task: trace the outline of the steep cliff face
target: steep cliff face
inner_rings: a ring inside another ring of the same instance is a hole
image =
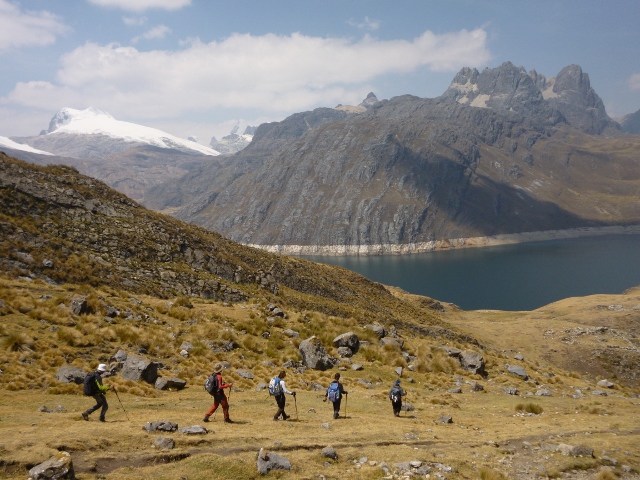
[[[443,96],[430,100],[407,95],[369,104],[360,115],[326,108],[295,115],[282,122],[260,126],[250,147],[214,167],[201,166],[177,183],[167,184],[151,193],[147,204],[153,208],[174,207],[179,218],[210,228],[241,242],[262,245],[351,245],[400,244],[506,233],[640,222],[639,185],[640,167],[623,140],[590,136],[593,131],[613,125],[580,70],[569,66],[553,81],[507,63],[496,69],[482,71],[462,69]],[[554,87],[553,100],[545,98]],[[640,146],[637,139],[624,140]]]

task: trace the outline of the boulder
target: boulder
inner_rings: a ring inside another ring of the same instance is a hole
[[[324,457],[330,458],[334,460],[338,460],[338,455],[334,448],[330,446],[329,446],[322,448],[321,455]]]
[[[403,402],[401,406],[401,410],[406,412],[409,411],[414,411],[415,409],[415,408],[411,403],[407,402]]]
[[[110,361],[113,361],[123,363],[127,360],[127,356],[128,356],[126,352],[122,350],[118,350],[118,352],[110,358]]]
[[[376,322],[372,324],[365,327],[370,329],[380,338],[381,338],[385,337],[387,333],[385,327],[380,324]]]
[[[353,364],[351,367],[351,369],[355,371],[359,371],[363,370],[363,365],[359,364]]]
[[[551,392],[547,389],[540,389],[535,392],[536,397],[537,396],[552,396]]]
[[[449,393],[458,394],[462,393],[462,388],[460,387],[456,387],[449,389],[447,392]]]
[[[453,423],[453,420],[451,416],[447,415],[440,415],[439,420],[440,423],[450,424]]]
[[[403,367],[400,366],[396,368],[395,367],[394,371],[397,375],[401,377],[403,372]]]
[[[71,366],[64,366],[59,368],[55,376],[56,380],[62,383],[70,383],[83,384],[84,380],[87,374],[85,371],[77,367]]]
[[[404,341],[403,340],[392,337],[382,337],[380,341],[380,345],[383,347],[390,345],[396,346],[401,349],[404,345]]]
[[[597,382],[597,386],[603,388],[610,388],[608,389],[614,388],[614,384],[611,382],[605,379],[604,379]]]
[[[168,421],[151,421],[153,422],[148,422],[143,426],[143,430],[144,430],[150,433],[156,431],[163,431],[172,432],[178,429],[178,424]]]
[[[179,390],[183,389],[186,385],[187,381],[182,379],[176,378],[172,378],[158,377],[155,383],[155,388],[159,390],[163,390],[172,389]]]
[[[480,391],[484,390],[484,387],[479,382],[473,381],[469,381],[471,382],[468,382],[471,387],[472,391]]]
[[[349,348],[353,353],[357,352],[359,348],[359,338],[355,333],[351,332],[347,332],[338,336],[333,340],[333,344],[335,348],[345,347]]]
[[[242,378],[249,379],[253,379],[254,377],[253,373],[249,371],[240,369],[239,369],[235,372]]]
[[[519,377],[525,381],[529,378],[527,374],[525,369],[523,367],[515,365],[508,365],[507,363],[506,367],[507,371],[512,374]]]
[[[455,347],[446,346],[442,348],[442,349],[447,356],[454,358],[460,359],[461,353],[462,355],[462,350],[459,349]]]
[[[165,449],[169,450],[174,448],[175,447],[175,443],[173,439],[160,436],[158,436],[153,443],[153,445],[157,448]]]
[[[121,374],[123,378],[135,381],[145,380],[147,383],[154,384],[158,377],[157,369],[158,365],[156,363],[134,355],[128,355],[123,367]]]
[[[327,354],[319,339],[315,336],[313,336],[300,343],[299,348],[303,363],[306,367],[317,370],[321,370],[323,371],[331,368],[337,364],[336,359]]]
[[[284,331],[283,329],[283,334],[291,338],[299,338],[299,332],[289,329],[285,329]]]
[[[47,461],[35,466],[29,470],[29,479],[36,480],[44,479],[48,480],[55,479],[76,479],[73,464],[70,454],[65,451],[61,451]]]
[[[344,347],[339,347],[337,350],[337,352],[340,357],[347,358],[352,356],[353,355],[353,351],[350,348],[346,347],[342,346]]]
[[[257,464],[258,472],[263,475],[267,473],[272,470],[292,470],[292,467],[290,461],[284,457],[271,452],[266,452],[261,447],[257,460]]]
[[[483,357],[479,353],[472,351],[466,351],[460,354],[460,360],[462,368],[474,374],[485,375],[485,362]]]
[[[504,392],[505,393],[509,395],[518,395],[518,391],[516,387],[504,387],[502,388]]]
[[[183,434],[190,435],[201,435],[206,434],[209,432],[206,428],[199,425],[192,425],[194,426],[183,427],[179,429],[178,428],[178,432]]]
[[[190,342],[186,341],[185,341],[181,344],[180,349],[181,350],[185,350],[188,352],[190,352],[194,348],[192,344]]]
[[[522,361],[524,360],[524,356],[520,353],[519,353],[515,355],[514,356],[513,358],[517,360]]]

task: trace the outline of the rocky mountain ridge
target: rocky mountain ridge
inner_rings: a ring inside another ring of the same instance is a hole
[[[640,223],[640,166],[631,152],[640,145],[639,138],[625,136],[607,116],[601,102],[589,84],[588,76],[577,66],[566,67],[552,80],[506,63],[495,69],[462,69],[442,97],[425,99],[407,95],[373,103],[357,116],[341,109],[320,109],[291,116],[282,122],[260,125],[251,144],[228,161],[197,167],[178,182],[169,182],[150,191],[144,203],[154,209],[172,211],[176,217],[210,228],[242,243],[266,246],[283,245],[357,247],[375,245],[398,245],[526,232]]]

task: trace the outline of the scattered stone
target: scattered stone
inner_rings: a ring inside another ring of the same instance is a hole
[[[333,340],[333,344],[335,348],[345,347],[351,350],[351,352],[356,353],[359,348],[359,338],[355,333],[351,332],[347,332],[338,336]]]
[[[169,450],[174,448],[175,447],[175,443],[173,439],[160,436],[158,436],[153,443],[154,447]]]
[[[517,353],[513,358],[517,360],[522,361],[524,360],[524,356],[520,353]]]
[[[537,396],[552,396],[552,393],[547,389],[540,389],[535,392],[536,397]]]
[[[380,345],[383,347],[390,345],[397,346],[398,348],[402,348],[404,344],[403,340],[391,337],[382,337],[380,341]]]
[[[316,336],[313,336],[300,343],[299,349],[304,366],[315,370],[319,370],[323,371],[331,368],[336,365],[337,360],[329,355],[327,353],[320,341]]]
[[[163,431],[172,432],[178,430],[178,424],[168,421],[151,421],[153,422],[148,422],[143,426],[143,430],[144,430],[150,433],[156,431]]]
[[[485,375],[485,361],[483,357],[479,353],[472,351],[464,351],[460,356],[460,360],[462,368],[474,374]]]
[[[157,368],[158,370],[158,364],[134,355],[128,355],[123,367],[121,374],[122,377],[129,380],[136,381],[144,380],[148,383],[155,384],[158,377]]]
[[[118,350],[118,351],[115,355],[110,358],[110,361],[114,361],[123,363],[127,360],[127,356],[128,356],[126,352],[122,350]]]
[[[370,389],[374,388],[373,387],[373,385],[371,381],[367,379],[358,379],[358,383],[365,386]]]
[[[87,302],[85,297],[76,296],[72,298],[70,306],[71,311],[75,314],[78,315],[90,313],[90,309]]]
[[[42,407],[39,407],[38,411],[44,413],[61,413],[66,412],[66,410],[63,406],[59,405],[55,406],[53,410],[48,408],[44,405],[40,406]]]
[[[178,432],[183,434],[190,435],[201,435],[206,434],[209,432],[206,428],[199,425],[192,425],[194,426],[183,427],[179,429],[178,428]]]
[[[55,376],[56,380],[62,383],[70,383],[83,384],[85,378],[87,374],[84,370],[74,366],[64,366],[59,368]]]
[[[367,463],[368,459],[367,457],[362,457],[359,459],[359,463],[362,464],[363,464]]]
[[[557,446],[557,451],[565,455],[577,457],[593,457],[593,448],[582,445],[574,446],[565,444],[561,444]]]
[[[189,358],[189,356],[190,356],[188,351],[186,350],[182,350],[181,349],[180,354],[183,358]]]
[[[592,393],[592,395],[607,396],[608,396],[608,393],[606,391],[600,390],[593,390]]]
[[[407,402],[403,402],[401,408],[401,410],[406,412],[409,411],[414,411],[415,409],[415,408],[411,403]]]
[[[603,388],[607,388],[611,389],[614,388],[614,384],[611,382],[605,379],[597,382],[597,386]]]
[[[269,368],[274,368],[277,366],[274,363],[268,360],[265,360],[261,363],[263,363],[263,365]]]
[[[518,391],[516,387],[504,387],[502,388],[504,392],[505,393],[509,395],[518,395]]]
[[[472,391],[480,391],[484,390],[484,386],[479,383],[480,382],[475,381],[472,381],[468,382],[471,387]]]
[[[395,368],[394,371],[397,375],[401,377],[402,375],[403,369],[404,368],[400,366],[400,367]]]
[[[324,457],[330,458],[334,460],[338,460],[338,455],[334,448],[330,446],[329,446],[322,448],[321,455]]]
[[[311,409],[308,409],[307,413],[316,413],[316,410],[313,408],[309,408]]]
[[[256,386],[256,390],[259,391],[261,391],[266,389],[268,388],[268,384],[263,382],[261,382]]]
[[[460,387],[454,387],[456,388],[452,388],[447,391],[449,393],[458,394],[462,393],[462,388]]]
[[[441,423],[449,424],[453,423],[453,420],[451,416],[442,414],[441,416],[440,414],[438,421]]]
[[[310,384],[313,391],[324,391],[325,389],[325,387],[320,384],[317,383],[312,381],[311,384]]]
[[[380,324],[376,322],[372,324],[364,327],[370,329],[380,338],[382,338],[386,336],[386,329]]]
[[[291,338],[299,338],[299,332],[289,329],[287,329],[283,331],[283,334]]]
[[[170,389],[181,390],[186,386],[187,381],[182,379],[176,378],[172,378],[158,377],[155,383],[155,388],[159,390],[166,390]]]
[[[421,467],[422,466],[422,462],[418,460],[413,460],[409,462],[410,467],[416,469]]]
[[[352,370],[357,371],[362,371],[363,369],[363,365],[359,364],[353,364],[351,367]]]
[[[331,427],[332,426],[328,423],[323,423],[322,425],[321,423],[321,428],[330,429]]]
[[[508,364],[505,366],[508,372],[516,376],[517,376],[526,381],[529,378],[528,375],[523,367],[515,365],[508,365]]]
[[[180,348],[181,350],[185,350],[188,352],[190,352],[194,348],[192,344],[190,342],[186,341],[185,341],[181,344]]]
[[[42,266],[45,268],[52,268],[54,267],[54,263],[52,260],[48,259],[43,259]]]
[[[252,372],[245,370],[239,369],[235,371],[241,378],[250,379],[254,379],[254,376]]]
[[[75,476],[73,464],[70,454],[65,451],[61,451],[47,461],[35,466],[29,470],[29,478],[33,480],[66,479],[75,479]]]
[[[419,436],[415,434],[411,433],[405,433],[404,438],[407,440],[419,440]]]
[[[618,464],[618,463],[617,459],[610,457],[607,456],[603,456],[601,457],[602,461],[606,462],[613,466],[617,466]]]
[[[260,474],[267,474],[269,471],[282,469],[283,470],[293,470],[290,461],[286,458],[282,456],[276,454],[272,452],[265,452],[263,448],[261,448],[257,460],[257,467]]]

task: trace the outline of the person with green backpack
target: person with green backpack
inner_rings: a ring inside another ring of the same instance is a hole
[[[278,409],[274,417],[274,421],[279,420],[280,415],[284,421],[291,417],[285,413],[286,399],[284,394],[289,394],[296,398],[296,392],[289,391],[286,386],[284,379],[287,373],[284,370],[279,372],[278,376],[272,378],[269,384],[269,393],[274,396],[278,407]]]
[[[111,387],[102,385],[102,374],[106,372],[107,368],[105,364],[99,364],[96,371],[87,375],[84,380],[83,393],[87,396],[91,396],[96,400],[96,405],[83,412],[82,416],[85,421],[89,421],[89,415],[98,409],[102,408],[99,419],[102,423],[106,421],[105,415],[108,409],[108,405],[105,394]]]
[[[340,377],[340,373],[336,373],[333,380],[327,389],[325,394],[325,398],[323,401],[327,401],[327,397],[331,401],[333,405],[334,415],[334,419],[338,419],[341,404],[342,396],[344,395],[348,395],[348,392],[344,390],[342,383],[339,381]]]

